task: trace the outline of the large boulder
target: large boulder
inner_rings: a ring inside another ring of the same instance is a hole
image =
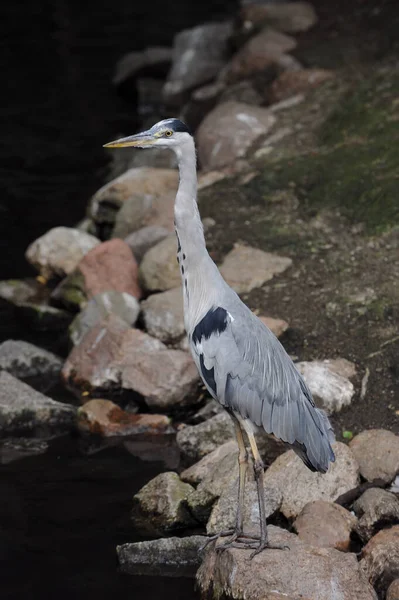
[[[209,23],[182,31],[175,36],[174,43],[172,68],[167,78],[163,91],[163,96],[167,104],[177,106],[181,105],[191,90],[208,82],[217,76],[227,60],[228,54],[228,42],[232,32],[232,23]]]
[[[321,500],[317,500],[306,504],[294,522],[294,528],[302,540],[311,545],[321,547],[328,547],[335,548],[342,551],[349,551],[351,542],[351,534],[357,523],[356,517],[350,512],[338,504]]]
[[[132,329],[118,317],[111,315],[88,332],[79,345],[72,350],[62,370],[62,376],[66,384],[74,391],[80,394],[84,390],[112,393],[130,392],[133,397],[138,394],[151,409],[168,410],[190,404],[193,400],[192,396],[198,381],[198,373],[193,360],[187,353],[179,350],[170,350],[160,341],[137,329]]]
[[[20,340],[8,340],[0,344],[0,371],[5,370],[18,379],[27,379],[37,377],[44,377],[52,379],[58,377],[61,370],[62,364],[61,358],[50,352],[27,342]]]
[[[49,279],[53,277],[63,277],[73,271],[84,256],[92,249],[100,243],[97,238],[80,230],[66,227],[57,227],[50,230],[45,234],[34,241],[28,248],[25,255],[28,262],[34,266],[44,278]]]
[[[375,479],[381,479],[388,483],[392,481],[399,472],[399,437],[390,431],[382,429],[371,429],[362,432],[353,438],[350,443],[350,447],[360,467],[360,473],[366,480],[371,481]]]
[[[197,132],[197,142],[199,159],[202,167],[206,169],[215,169],[235,162],[238,158],[242,158],[247,152],[255,141],[269,132],[276,122],[276,118],[271,112],[264,108],[233,102],[226,102],[220,104],[204,118]]]
[[[387,589],[393,581],[399,577],[399,524],[390,528],[382,530],[373,537],[362,550],[360,565],[372,585],[374,586],[381,597],[385,597]]]
[[[149,334],[159,339],[165,343],[171,343],[179,341],[185,333],[184,320],[182,288],[180,286],[161,293],[151,295],[141,304],[145,326]]]
[[[145,290],[150,292],[163,291],[178,287],[181,282],[180,270],[176,259],[177,249],[177,243],[175,234],[171,234],[155,245],[145,254],[140,266],[140,280]]]
[[[75,424],[76,408],[53,400],[20,381],[5,371],[0,371],[0,437],[7,435],[19,435],[30,434],[50,436],[59,433],[71,430]]]
[[[281,491],[283,495],[281,511],[287,518],[297,517],[307,503],[316,500],[334,501],[339,496],[357,486],[359,479],[359,466],[350,449],[345,444],[338,442],[333,445],[336,458],[335,462],[330,464],[329,470],[324,474],[311,472],[292,449],[277,458],[267,470],[265,474],[265,486],[274,487]]]
[[[216,598],[219,591],[223,590],[224,596],[229,599],[240,600],[245,597],[254,600],[330,600],[377,600],[377,596],[359,566],[355,554],[343,553],[331,548],[316,548],[303,542],[295,535],[277,527],[269,526],[268,531],[271,544],[285,545],[290,548],[286,550],[267,549],[250,559],[251,550],[230,549],[217,553],[212,546],[208,548],[201,566],[197,574],[197,582],[204,597]]]

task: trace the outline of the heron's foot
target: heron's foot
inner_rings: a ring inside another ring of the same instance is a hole
[[[227,537],[231,538],[223,544],[218,545],[216,548],[217,551],[226,549],[231,546],[231,544],[237,541],[242,541],[243,543],[246,541],[255,541],[260,539],[257,537],[245,534],[241,532],[234,529],[230,529],[232,530],[227,530],[214,535],[208,538],[208,540],[201,546],[200,551],[203,551],[211,542],[216,541],[223,537]]]
[[[229,540],[222,544],[220,544],[216,547],[216,551],[219,552],[223,551],[229,548],[236,547],[246,547],[248,544],[248,547],[254,547],[253,544],[259,544],[259,537],[248,534],[234,532],[234,533]]]
[[[274,550],[288,550],[290,549],[288,545],[280,544],[273,544],[266,540],[264,541],[257,539],[244,540],[241,538],[234,541],[229,547],[241,549],[252,549],[255,551],[250,554],[250,560],[252,558],[266,549]]]
[[[199,551],[202,552],[208,545],[214,541],[217,541],[219,538],[226,537],[234,536],[237,532],[233,529],[229,530],[227,530],[214,535],[209,537],[205,543],[200,547]]]

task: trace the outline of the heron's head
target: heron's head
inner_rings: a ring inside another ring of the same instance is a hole
[[[134,135],[113,141],[104,145],[104,147],[109,148],[134,147],[143,148],[160,147],[172,149],[176,151],[188,141],[192,136],[187,126],[181,121],[174,118],[170,118],[157,123],[148,130]]]

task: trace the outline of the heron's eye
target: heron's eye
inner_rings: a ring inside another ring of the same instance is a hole
[[[166,130],[164,135],[167,137],[171,137],[173,134],[174,133],[170,130]]]

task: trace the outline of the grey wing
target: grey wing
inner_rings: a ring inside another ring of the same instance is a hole
[[[280,343],[270,330],[245,307],[246,311],[238,310],[234,316],[220,307],[216,310],[226,313],[224,325],[199,333],[192,341],[193,355],[203,379],[209,391],[222,405],[235,411],[244,418],[291,445],[310,469],[325,472],[328,468],[329,462],[335,459],[330,443],[335,439],[328,419],[324,412],[316,408],[310,392],[303,379]]]

